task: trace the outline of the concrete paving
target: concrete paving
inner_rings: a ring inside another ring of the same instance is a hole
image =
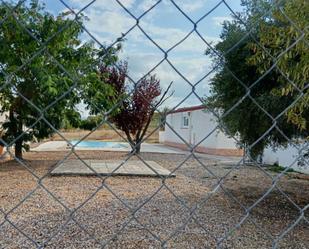
[[[124,176],[133,176],[164,177],[175,177],[175,174],[170,174],[171,172],[161,166],[157,163],[153,161],[145,161],[149,166],[142,162],[137,160],[124,162],[120,160],[106,161],[108,160],[85,160],[84,163],[79,160],[67,160],[54,169],[51,173],[52,176],[67,175],[80,175],[84,176],[97,175],[97,174],[105,176],[110,175],[115,176],[119,175]],[[86,166],[85,163],[93,169],[93,170]]]
[[[64,141],[47,141],[34,148],[31,148],[31,151],[57,151],[61,150],[66,149],[67,143]]]

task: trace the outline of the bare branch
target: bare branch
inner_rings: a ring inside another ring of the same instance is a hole
[[[160,107],[161,103],[165,97],[165,96],[169,91],[173,83],[173,81],[171,81],[169,85],[163,94],[160,99],[154,107],[155,110],[159,105]]]

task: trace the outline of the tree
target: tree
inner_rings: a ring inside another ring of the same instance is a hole
[[[271,18],[261,21],[259,27],[259,42],[265,49],[253,43],[251,48],[256,52],[249,61],[258,68],[258,72],[262,74],[271,67],[274,62],[272,57],[276,57],[285,50],[287,50],[277,61],[277,67],[284,75],[280,73],[277,78],[280,84],[274,94],[280,96],[287,96],[295,100],[300,93],[296,88],[297,86],[305,95],[287,112],[288,122],[292,123],[302,130],[308,130],[309,112],[309,90],[308,86],[309,76],[309,35],[308,31],[309,21],[309,3],[305,0],[295,0],[293,1],[284,1],[280,9],[276,7],[271,14]],[[286,78],[286,77],[296,85],[294,87]]]
[[[61,130],[62,129],[68,130],[66,129],[80,128],[82,122],[81,115],[79,111],[74,109],[66,109],[66,111],[64,113],[61,126]]]
[[[82,120],[80,124],[79,128],[86,130],[92,130],[96,128],[97,128],[100,123],[102,119],[102,116],[100,115],[96,116],[88,116],[87,119]]]
[[[39,5],[38,1],[32,0],[29,5],[22,4],[11,12],[13,6],[7,3],[0,3],[0,17],[1,21],[0,38],[0,113],[7,113],[7,118],[3,125],[4,133],[2,138],[6,144],[15,144],[15,156],[21,160],[23,147],[27,149],[26,142],[47,137],[54,133],[54,129],[61,128],[63,117],[69,118],[69,114],[81,100],[80,92],[95,86],[98,82],[105,87],[107,94],[111,91],[109,86],[103,84],[99,77],[98,70],[99,51],[95,50],[92,43],[82,43],[80,37],[82,30],[81,25],[83,17],[74,20],[68,19],[65,13],[55,17],[44,10],[44,6]],[[45,120],[41,119],[43,114]],[[30,32],[35,38],[31,37]]]
[[[145,136],[154,114],[156,110],[169,96],[167,98],[166,96],[170,89],[172,82],[163,94],[160,86],[160,82],[155,75],[143,77],[138,83],[131,88],[126,80],[126,76],[128,72],[127,62],[121,62],[114,66],[107,66],[103,65],[101,68],[101,75],[107,75],[106,83],[111,85],[115,92],[115,97],[113,103],[118,104],[118,108],[112,114],[112,121],[116,126],[116,127],[124,132],[132,148],[132,153],[136,154],[140,153],[141,143]]]
[[[287,144],[287,141],[277,129],[268,130],[273,124],[273,120],[257,105],[259,105],[273,117],[277,117],[280,113],[292,103],[293,99],[286,95],[282,96],[274,93],[280,86],[279,75],[277,71],[272,71],[263,77],[255,86],[251,85],[255,82],[263,75],[259,68],[248,61],[255,55],[255,50],[252,46],[255,41],[260,39],[260,32],[252,32],[252,36],[246,36],[248,31],[244,24],[239,20],[235,18],[233,21],[224,23],[221,35],[222,41],[215,45],[215,52],[209,49],[206,53],[211,56],[218,67],[216,74],[211,81],[211,94],[206,100],[206,105],[217,112],[218,116],[229,111],[235,105],[234,109],[221,120],[231,136],[238,137],[241,144],[247,146],[255,144],[250,150],[251,157],[255,158],[262,153],[265,146],[270,145],[278,146]],[[244,3],[248,10],[243,14],[247,27],[252,27],[253,22],[266,11],[267,1],[245,1]],[[292,138],[302,136],[309,132],[301,131],[287,120],[287,116],[282,115],[277,121],[277,125],[288,138]],[[244,40],[230,52],[229,50],[242,39]],[[251,87],[250,92],[251,99],[247,94],[246,87]],[[222,55],[222,59],[217,55]],[[243,86],[240,81],[245,85]]]

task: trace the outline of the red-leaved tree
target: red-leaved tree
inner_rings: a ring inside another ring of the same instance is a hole
[[[160,80],[154,75],[146,76],[134,85],[130,87],[127,80],[128,66],[127,62],[121,62],[116,66],[111,67],[109,66],[102,66],[101,71],[102,77],[106,83],[111,85],[115,90],[113,103],[118,103],[118,107],[112,116],[112,120],[116,127],[124,132],[132,148],[132,153],[140,153],[141,143],[145,136],[155,111],[171,94],[166,97],[172,84],[171,83],[163,94],[160,85]]]

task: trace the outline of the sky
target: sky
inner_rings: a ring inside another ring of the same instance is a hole
[[[171,0],[162,0],[139,20],[139,25],[143,30],[160,48],[155,45],[138,27],[133,28],[125,37],[122,50],[119,54],[120,58],[128,61],[130,78],[137,81],[157,65],[165,56],[164,51],[169,50],[167,58],[172,65],[165,61],[158,66],[152,73],[157,75],[163,90],[173,81],[172,90],[173,94],[163,105],[172,108],[202,104],[198,97],[190,95],[186,100],[179,104],[193,89],[187,81],[195,84],[200,81],[195,90],[196,94],[201,98],[209,94],[209,80],[213,74],[203,79],[213,67],[212,59],[205,55],[207,44],[194,32],[181,43],[172,49],[174,45],[187,36],[194,26],[185,15],[195,22],[215,7],[215,9],[197,24],[197,29],[202,38],[213,45],[220,41],[220,36],[223,20],[231,20],[231,11],[219,0],[174,0],[175,6]],[[131,15],[138,17],[159,1],[155,0],[103,0],[97,0],[82,11],[89,19],[84,25],[100,44],[109,45],[116,41],[121,35],[127,32],[137,23]],[[56,15],[64,11],[68,11],[67,5],[77,13],[93,1],[89,0],[40,0],[45,3],[47,9]],[[225,2],[235,11],[241,11],[240,0],[226,0]],[[84,34],[83,39],[88,40],[92,38]],[[184,15],[177,7],[184,11]]]

